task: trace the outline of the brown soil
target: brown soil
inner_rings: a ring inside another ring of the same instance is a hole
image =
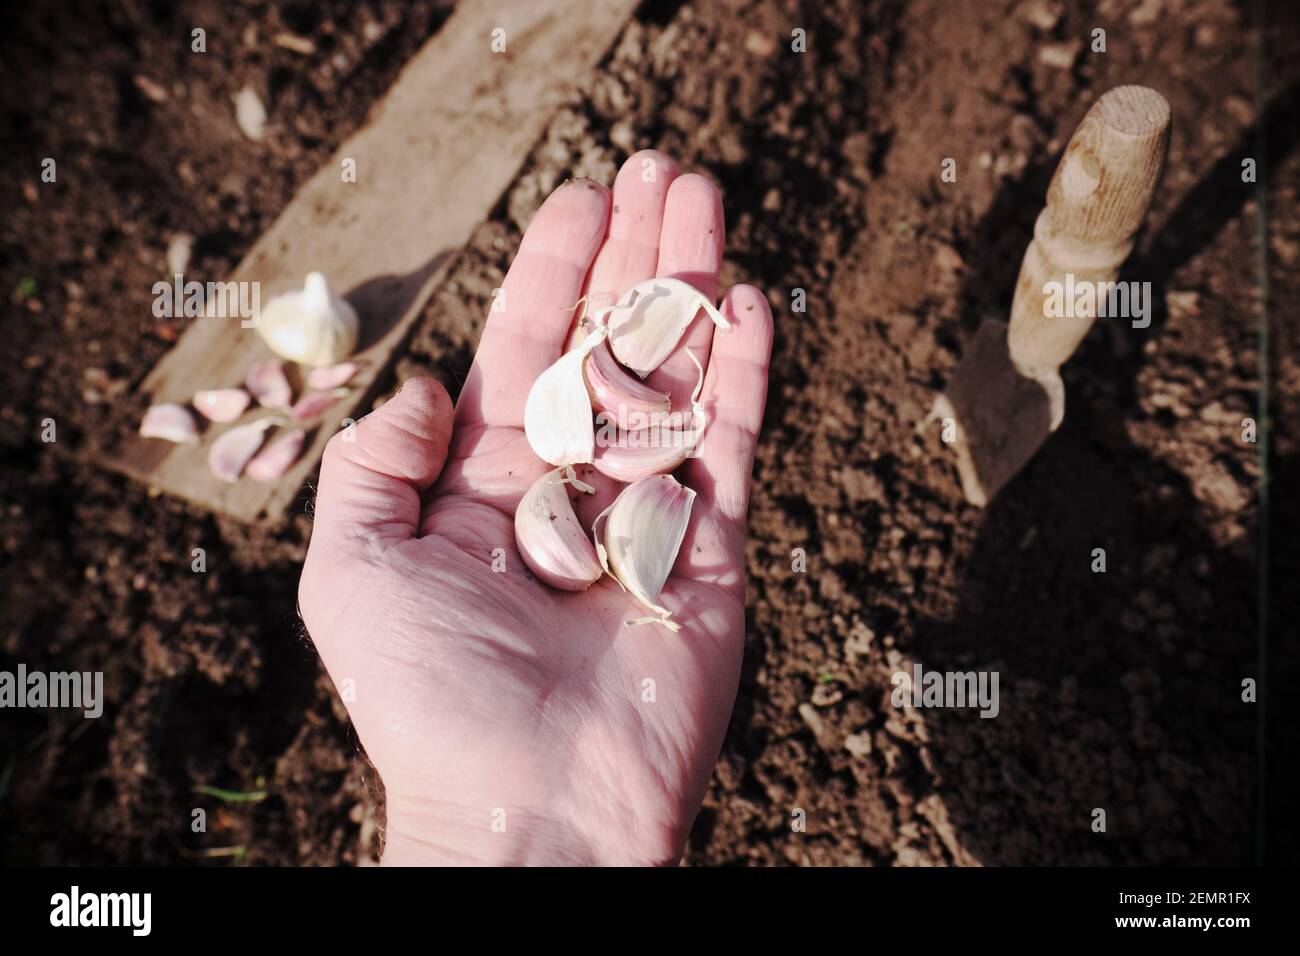
[[[1295,704],[1241,702],[1241,679],[1261,675],[1260,634],[1269,625],[1268,687],[1295,681],[1296,596],[1260,584],[1296,580],[1300,449],[1295,301],[1300,250],[1300,30],[1278,2],[1261,40],[1248,8],[1210,0],[1027,2],[701,0],[645,4],[601,69],[555,118],[509,194],[459,258],[393,377],[428,371],[455,392],[468,367],[489,300],[539,199],[567,176],[610,178],[629,151],[654,144],[723,185],[729,231],[725,279],[769,288],[779,332],[751,515],[749,644],[737,707],[712,788],[688,845],[687,862],[920,864],[1231,863],[1295,858]],[[296,580],[311,523],[301,512],[279,530],[247,528],[195,511],[93,467],[88,457],[138,420],[130,394],[179,331],[151,318],[149,295],[173,232],[196,235],[195,266],[208,275],[229,270],[447,15],[449,2],[418,10],[391,0],[351,6],[203,2],[170,13],[147,3],[24,6],[1,41],[0,291],[6,298],[0,438],[4,518],[0,573],[0,669],[104,670],[109,703],[101,721],[42,711],[7,711],[0,725],[0,858],[10,862],[349,863],[373,851],[374,779],[295,615]],[[1166,174],[1127,278],[1153,282],[1158,314],[1145,331],[1104,320],[1066,368],[1067,420],[1017,481],[985,511],[966,506],[942,446],[916,429],[981,317],[1005,315],[1021,255],[1064,141],[1100,92],[1130,82],[1151,84],[1170,99],[1176,121]],[[999,671],[1002,714],[992,721],[963,710],[899,711],[890,705],[891,675],[918,660],[928,669]],[[272,134],[256,146],[238,134],[229,98],[247,82],[268,102]],[[1270,447],[1241,442],[1241,419],[1257,417],[1269,381]],[[196,784],[268,793],[260,802],[228,803],[193,792]],[[1272,184],[1266,195],[1240,182],[1240,158],[1255,156]],[[1272,319],[1266,344],[1259,315],[1261,252],[1267,252]],[[280,31],[310,38],[318,52],[305,56],[269,42]],[[207,23],[208,54],[189,53],[190,27]],[[157,104],[134,81],[142,73],[168,91]],[[58,184],[40,183],[42,157],[58,158]],[[190,832],[192,808],[209,810],[208,833]],[[1256,736],[1267,704],[1268,776]],[[1108,53],[1087,49],[1095,27],[1106,29]],[[789,50],[793,28],[807,30],[808,53]],[[207,550],[207,573],[190,572],[193,547]],[[943,158],[957,160],[957,182],[939,180]],[[1107,809],[1107,833],[1090,831],[1095,807]],[[45,418],[56,419],[58,442],[40,442]],[[791,571],[793,549],[806,550],[807,573]],[[1107,552],[1106,574],[1090,571],[1096,547]],[[793,810],[807,811],[807,833],[791,829]]]

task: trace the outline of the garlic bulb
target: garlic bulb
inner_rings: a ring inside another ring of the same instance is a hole
[[[516,540],[521,557],[530,570],[540,579],[553,587],[571,591],[585,590],[601,576],[602,568],[592,544],[581,527],[568,496],[567,486],[572,485],[585,493],[594,493],[593,488],[577,479],[572,468],[560,468],[543,475],[530,487],[521,500],[515,514]]]
[[[659,623],[674,631],[681,629],[671,618],[669,611],[656,603],[674,565],[686,531],[696,492],[682,485],[670,475],[657,475],[633,483],[624,488],[615,501],[596,518],[593,528],[597,556],[603,568],[640,602],[654,612],[654,616],[631,620],[628,624]]]
[[[356,311],[349,303],[333,294],[324,275],[318,272],[308,274],[302,291],[283,294],[274,298],[261,310],[258,331],[270,349],[283,358],[309,366],[330,366],[341,362],[356,349],[359,332],[359,321]]]

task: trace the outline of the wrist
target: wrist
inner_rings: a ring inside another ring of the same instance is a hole
[[[381,866],[608,866],[676,863],[677,849],[643,854],[626,849],[620,841],[596,839],[553,817],[521,808],[498,807],[470,809],[425,801],[390,800]]]
[[[604,862],[597,852],[568,828],[524,809],[495,807],[473,810],[421,801],[417,804],[402,801],[389,804],[385,844],[380,864],[388,866],[468,866],[595,865]]]

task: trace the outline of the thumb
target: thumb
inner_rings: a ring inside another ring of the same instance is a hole
[[[382,551],[415,535],[420,515],[422,494],[438,478],[445,461],[452,428],[452,405],[446,390],[431,377],[409,379],[391,400],[355,424],[335,435],[327,444],[323,457],[308,562],[315,550],[324,547],[336,558],[351,550]]]

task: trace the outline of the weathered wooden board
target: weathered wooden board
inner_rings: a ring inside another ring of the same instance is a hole
[[[364,126],[305,184],[228,280],[259,283],[261,301],[301,285],[307,272],[321,270],[362,315],[361,357],[369,363],[351,391],[310,436],[302,458],[279,482],[222,482],[212,476],[206,463],[210,443],[229,425],[210,425],[198,447],[132,437],[104,463],[161,490],[246,521],[281,518],[319,462],[325,444],[343,419],[360,417],[369,408],[374,384],[403,344],[413,322],[443,276],[450,254],[461,248],[505,192],[555,110],[607,52],[639,0],[556,0],[549,2],[461,0],[451,18],[406,67]],[[197,318],[141,385],[153,402],[187,402],[196,390],[241,384],[250,365],[271,355],[253,328],[244,328],[238,318]],[[343,181],[344,161],[355,160],[355,182]],[[505,52],[492,51],[495,30],[504,30]],[[253,409],[241,421],[265,414]]]

